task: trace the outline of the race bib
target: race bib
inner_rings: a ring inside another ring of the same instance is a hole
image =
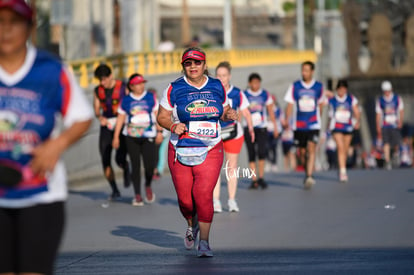
[[[112,129],[113,131],[116,125],[117,117],[112,117],[114,118],[108,118],[107,121],[107,128],[112,131]]]
[[[397,116],[394,114],[386,114],[385,117],[385,122],[388,124],[395,124],[397,121]]]
[[[254,127],[258,126],[262,124],[262,117],[260,113],[259,112],[255,112],[251,114],[253,126]]]
[[[217,137],[217,123],[215,122],[201,121],[190,121],[189,126],[189,134],[196,137],[207,138],[213,138]]]
[[[348,110],[342,109],[340,110],[336,110],[335,115],[335,120],[339,123],[349,123],[351,116],[351,112]]]
[[[147,128],[150,124],[151,122],[150,117],[148,113],[141,113],[136,115],[135,115],[130,119],[130,123],[135,126],[138,127]]]
[[[299,111],[304,112],[311,112],[315,111],[315,102],[314,98],[308,97],[301,97],[298,102],[299,107]]]

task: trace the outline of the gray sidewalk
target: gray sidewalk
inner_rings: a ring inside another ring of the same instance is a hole
[[[338,184],[335,172],[322,172],[316,174],[317,183],[314,189],[305,192],[301,187],[303,174],[266,174],[269,185],[267,190],[248,190],[249,180],[241,179],[239,187],[238,198],[240,213],[223,212],[215,215],[211,235],[211,246],[216,256],[211,259],[197,259],[194,250],[186,251],[183,246],[183,236],[186,226],[179,212],[173,187],[168,174],[152,185],[157,197],[156,204],[133,208],[130,204],[133,194],[132,189],[122,189],[123,198],[120,202],[107,204],[106,199],[109,188],[102,178],[89,179],[84,185],[78,183],[72,186],[70,198],[67,206],[68,220],[65,237],[56,267],[56,274],[192,274],[196,273],[211,274],[333,274],[414,274],[414,180],[414,170],[385,171],[350,171],[350,183]],[[226,206],[226,187],[222,187],[222,203]]]

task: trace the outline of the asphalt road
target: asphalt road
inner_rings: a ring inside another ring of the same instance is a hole
[[[317,183],[311,191],[305,191],[302,187],[303,175],[298,173],[286,174],[265,174],[270,187],[266,190],[248,190],[249,181],[241,178],[237,197],[241,212],[237,213],[224,212],[215,215],[212,230],[210,243],[215,255],[212,259],[200,259],[195,256],[195,250],[188,251],[183,248],[183,237],[186,227],[185,222],[179,212],[175,194],[169,175],[153,183],[153,188],[157,196],[156,204],[134,207],[130,205],[133,193],[132,189],[122,190],[123,198],[120,202],[107,204],[106,200],[108,189],[103,179],[89,179],[84,186],[79,184],[72,188],[67,207],[67,224],[65,236],[56,267],[56,274],[298,274],[414,274],[414,169],[386,171],[378,170],[360,170],[350,171],[350,183],[342,184],[337,182],[335,172],[320,172],[315,175]],[[226,188],[222,188],[222,202],[226,211]]]

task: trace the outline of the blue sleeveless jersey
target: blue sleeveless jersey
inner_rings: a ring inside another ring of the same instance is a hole
[[[381,109],[382,113],[382,127],[385,128],[396,128],[398,127],[399,119],[399,114],[400,100],[399,96],[394,94],[391,100],[389,101],[385,100],[384,96],[379,97],[379,105]]]
[[[226,101],[226,93],[220,80],[207,76],[208,80],[204,86],[200,88],[195,87],[187,83],[184,77],[179,78],[170,84],[167,92],[168,102],[171,108],[176,108],[176,114],[180,122],[185,123],[189,131],[179,137],[177,146],[182,147],[201,147],[210,146],[220,138],[220,125],[219,121],[224,109],[223,105]],[[192,129],[192,125],[198,125]],[[193,122],[201,122],[198,124]]]
[[[331,116],[331,130],[342,132],[346,132],[349,133],[353,131],[352,116],[353,118],[353,96],[348,94],[343,102],[338,100],[336,96],[335,96],[329,100],[329,104],[332,112]]]
[[[248,100],[250,104],[249,107],[249,112],[250,110],[252,116],[252,120],[254,128],[267,128],[267,118],[268,116],[267,111],[266,104],[270,96],[270,95],[266,90],[262,90],[260,94],[257,95],[253,94],[247,90],[245,90],[244,93]]]
[[[0,161],[1,165],[10,167],[22,172],[22,181],[14,188],[4,189],[0,187],[0,198],[11,199],[23,199],[41,193],[48,191],[48,186],[46,178],[41,177],[34,175],[29,165],[32,158],[31,151],[38,145],[42,143],[49,138],[55,126],[55,116],[58,112],[64,116],[66,113],[71,93],[70,90],[70,81],[67,75],[63,70],[63,66],[61,62],[47,53],[42,51],[38,50],[33,64],[29,72],[16,84],[10,87],[0,81]]]
[[[132,137],[139,137],[152,138],[156,136],[155,119],[153,112],[154,108],[157,104],[157,100],[154,94],[146,91],[144,96],[138,100],[139,99],[134,98],[133,94],[131,93],[122,100],[121,106],[122,110],[126,112],[127,116],[127,122],[125,126],[126,133],[125,134]]]
[[[323,87],[321,82],[315,81],[312,87],[308,88],[304,87],[301,81],[297,81],[293,83],[293,89],[292,91],[296,106],[296,121],[295,125],[296,130],[311,130],[320,129],[320,120],[318,102],[323,95]]]

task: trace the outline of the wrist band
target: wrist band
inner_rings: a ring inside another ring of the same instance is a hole
[[[175,127],[179,124],[177,123],[173,123],[170,128],[170,132],[174,133],[173,127],[175,126]]]

